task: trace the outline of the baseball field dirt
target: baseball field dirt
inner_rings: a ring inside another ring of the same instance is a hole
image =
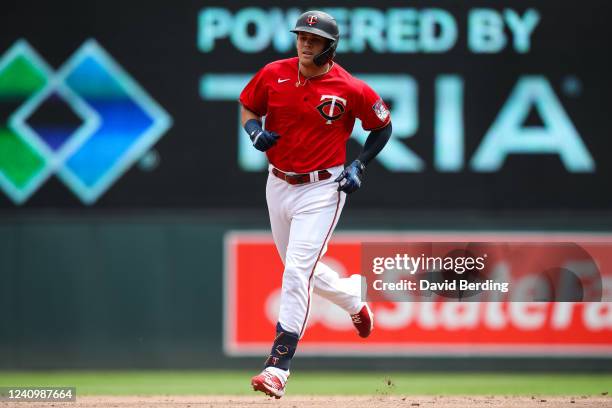
[[[77,408],[110,407],[119,408],[162,407],[183,408],[241,407],[331,408],[336,407],[360,408],[397,407],[443,408],[476,407],[496,408],[501,407],[541,408],[564,407],[612,407],[612,373],[576,373],[491,373],[361,372],[297,371],[291,375],[286,396],[278,400],[253,392],[249,381],[255,370],[247,371],[210,370],[206,371],[129,371],[100,371],[69,370],[65,371],[0,371],[0,387],[75,387],[77,402],[0,402],[0,407],[64,407]]]
[[[89,396],[79,397],[76,403],[41,403],[25,402],[12,404],[0,402],[0,407],[16,406],[21,408],[40,407],[49,407],[96,408],[100,407],[133,408],[149,407],[162,408],[201,408],[216,407],[233,408],[243,407],[324,408],[339,407],[362,408],[430,407],[441,408],[529,408],[534,407],[541,408],[564,407],[572,408],[583,407],[612,407],[612,396],[575,396],[529,397],[503,396],[499,397],[489,396],[384,396],[373,397],[329,396],[287,396],[277,400],[262,396],[233,396],[195,395],[193,396]]]

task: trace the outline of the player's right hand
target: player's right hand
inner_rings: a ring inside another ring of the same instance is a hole
[[[264,152],[271,148],[271,147],[275,145],[280,137],[277,133],[270,131],[262,130],[258,130],[252,137],[253,146],[258,150]]]

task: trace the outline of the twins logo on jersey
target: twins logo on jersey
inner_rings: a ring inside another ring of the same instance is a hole
[[[334,95],[322,95],[321,98],[322,103],[317,106],[317,109],[322,116],[327,120],[325,124],[330,124],[334,121],[339,119],[343,114],[346,110],[347,100]]]

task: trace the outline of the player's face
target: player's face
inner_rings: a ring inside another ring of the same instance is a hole
[[[327,40],[323,37],[314,34],[303,32],[299,32],[297,36],[297,51],[300,63],[306,66],[314,65],[313,58],[324,50],[327,43]]]

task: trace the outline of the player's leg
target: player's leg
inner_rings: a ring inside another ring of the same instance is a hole
[[[285,385],[289,376],[288,366],[282,369],[278,366],[284,366],[277,356],[288,356],[294,353],[298,340],[297,335],[281,331],[280,325],[277,325],[277,331],[271,353],[267,360],[263,371],[251,379],[251,384],[254,390],[263,392],[268,395],[279,399],[284,393]],[[284,265],[291,224],[291,218],[287,211],[288,205],[291,201],[290,185],[269,173],[266,188],[266,197],[272,233],[277,250]]]
[[[330,301],[343,309],[348,313],[352,315],[358,313],[364,304],[361,299],[361,278],[358,274],[350,277],[340,278],[339,274],[323,262],[319,261],[315,269],[314,286],[314,293]]]
[[[360,337],[366,338],[370,335],[374,327],[374,317],[372,312],[366,302],[362,301],[361,292],[361,275],[353,275],[348,278],[340,278],[336,272],[324,263],[319,262],[315,270],[314,293],[315,293],[329,300],[345,310],[349,314],[354,325]]]
[[[325,252],[327,243],[339,218],[344,202],[344,193],[337,192],[336,182],[321,182],[303,186],[293,186],[291,190],[291,206],[290,213],[292,217],[284,268],[277,333],[270,355],[266,363],[266,369],[279,369],[288,370],[299,339],[303,334],[311,304],[312,293],[314,285],[314,270],[319,259]]]
[[[368,305],[362,300],[361,291],[361,278],[358,274],[350,277],[340,278],[339,274],[331,268],[325,263],[319,260],[315,268],[314,285],[314,293],[330,301],[346,311],[349,314],[358,333],[362,337],[368,337],[373,329],[373,321],[374,317]],[[346,195],[342,194],[341,198],[344,199]],[[325,253],[326,247],[322,252]]]
[[[287,211],[287,202],[289,199],[289,184],[273,175],[269,174],[266,186],[266,198],[272,234],[276,247],[283,264],[285,263],[286,251],[289,239],[289,235],[291,224],[291,218]]]
[[[279,324],[286,330],[302,337],[306,325],[311,304],[315,278],[315,269],[320,259],[326,252],[327,244],[338,221],[344,204],[345,194],[336,191],[335,185],[324,188],[307,189],[312,191],[301,191],[301,196],[295,203],[294,211],[285,261],[279,316]]]

